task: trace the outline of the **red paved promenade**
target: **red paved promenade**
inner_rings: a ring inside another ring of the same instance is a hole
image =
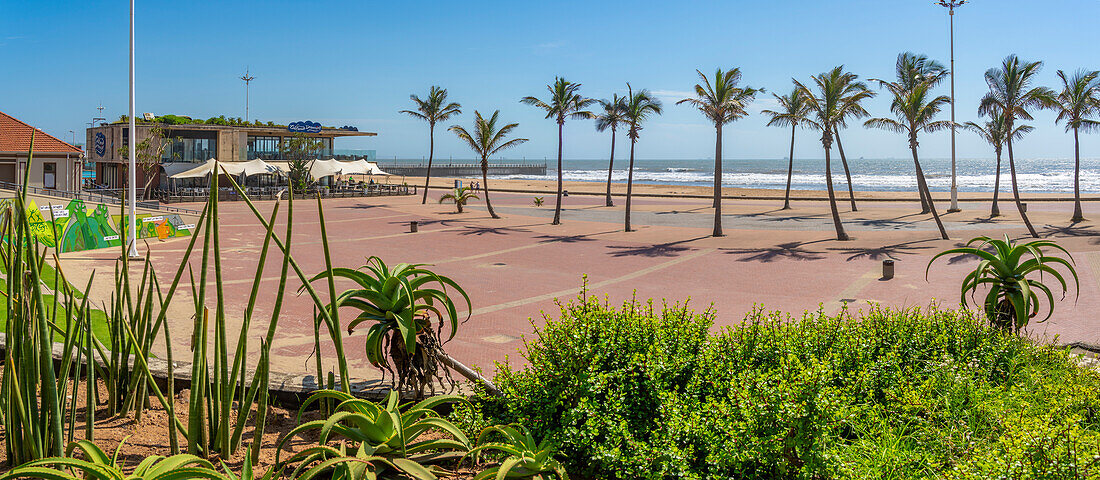
[[[324,206],[334,262],[339,266],[358,267],[372,254],[391,262],[425,262],[464,285],[474,302],[473,315],[446,349],[463,362],[487,367],[509,355],[517,361],[522,336],[532,332],[528,318],[539,320],[542,310],[556,315],[555,299],[570,300],[579,292],[583,275],[587,275],[591,292],[619,302],[632,296],[679,301],[689,298],[697,310],[715,306],[720,326],[737,323],[755,305],[797,313],[821,307],[833,313],[846,301],[852,309],[865,308],[869,300],[893,307],[926,306],[933,298],[948,306],[958,306],[958,282],[973,265],[971,259],[940,259],[926,283],[923,270],[931,255],[981,234],[1021,238],[1026,232],[1012,215],[988,221],[988,204],[962,204],[963,212],[943,216],[952,240],[938,240],[934,225],[914,203],[862,203],[859,212],[841,211],[853,242],[835,242],[825,202],[796,202],[794,210],[778,211],[776,201],[725,201],[726,238],[708,238],[712,219],[707,200],[635,199],[635,233],[621,232],[623,198],[616,207],[602,207],[602,197],[568,196],[561,226],[550,226],[553,198],[540,208],[533,208],[530,195],[492,194],[493,204],[505,219],[491,220],[480,205],[471,205],[465,214],[453,214],[453,205],[419,204],[419,196],[326,200]],[[1030,334],[1052,341],[1100,343],[1100,228],[1089,222],[1067,227],[1072,202],[1031,203],[1030,218],[1043,235],[1055,238],[1074,253],[1081,279],[1080,299],[1071,291],[1050,321],[1032,326]],[[221,203],[221,232],[226,294],[231,298],[229,316],[237,323],[245,306],[264,232],[243,203]],[[312,373],[313,323],[309,298],[290,296],[285,307],[273,352],[274,369]],[[295,201],[293,255],[309,275],[324,267],[315,201]],[[92,268],[109,273],[117,251],[66,254],[65,267],[80,285]],[[163,284],[169,282],[187,245],[187,239],[151,243],[152,259]],[[260,337],[277,286],[280,256],[270,255],[253,330]],[[373,378],[378,374],[363,359],[363,330],[344,340],[350,364],[356,377]],[[182,297],[171,311],[176,345],[186,349],[193,310]],[[882,259],[896,259],[896,278],[880,280]],[[1100,220],[1100,202],[1086,202],[1086,216]],[[103,295],[110,287],[103,277],[92,295]],[[410,220],[420,220],[420,233],[408,233]],[[285,201],[277,231],[285,232]],[[260,209],[267,216],[274,202],[261,202]],[[1015,212],[1011,203],[1003,203],[1002,212]],[[289,283],[295,292],[300,283],[293,277]],[[198,269],[198,252],[191,258]]]

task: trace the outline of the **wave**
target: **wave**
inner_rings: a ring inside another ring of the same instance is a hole
[[[652,184],[711,185],[714,177],[709,172],[686,168],[668,168],[663,171],[634,170],[634,182]],[[1038,173],[1022,173],[1016,176],[1020,190],[1030,192],[1073,192],[1073,171],[1069,170]],[[853,189],[869,191],[895,191],[916,189],[916,180],[913,174],[856,174],[851,177]],[[782,188],[786,185],[787,173],[751,173],[725,172],[722,177],[723,185],[729,187],[758,188]],[[994,174],[959,174],[956,179],[960,191],[992,191],[996,179]],[[795,173],[791,178],[792,187],[799,189],[825,189],[825,174],[809,173]],[[562,175],[565,181],[602,182],[607,180],[607,170],[565,170]],[[1081,191],[1089,193],[1100,193],[1100,169],[1094,170],[1081,171]],[[950,175],[936,174],[926,176],[930,189],[940,191],[950,190]],[[539,180],[549,180],[556,177],[552,175],[541,176],[523,175],[503,175],[495,178]],[[615,170],[612,175],[612,182],[627,182],[627,170]],[[834,185],[846,187],[845,178],[842,171],[834,175]],[[1000,189],[1004,190],[1010,187],[1010,176],[1002,173]]]

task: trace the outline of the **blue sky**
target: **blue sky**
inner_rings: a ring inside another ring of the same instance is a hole
[[[625,90],[625,82],[656,92],[665,103],[666,113],[647,124],[638,148],[638,158],[704,159],[713,156],[713,129],[690,107],[673,105],[696,84],[695,69],[740,66],[746,84],[770,90],[751,109],[755,114],[725,129],[726,158],[786,158],[790,131],[767,127],[758,110],[774,106],[770,93],[789,91],[791,77],[802,79],[841,64],[864,77],[889,77],[899,51],[924,53],[948,63],[947,11],[930,0],[728,1],[479,1],[467,2],[259,1],[177,2],[138,0],[137,111],[197,116],[244,116],[243,72],[247,64],[255,78],[251,91],[251,117],[284,123],[309,119],[329,125],[351,125],[380,134],[375,138],[338,140],[337,148],[376,148],[380,157],[418,158],[427,154],[427,126],[396,112],[410,106],[409,93],[424,94],[433,83],[446,87],[465,111],[455,122],[469,124],[475,111],[501,110],[503,119],[520,123],[517,134],[532,140],[504,156],[539,160],[556,155],[556,126],[518,98],[542,94],[556,74],[583,84],[582,94],[600,98]],[[74,129],[78,138],[100,102],[111,120],[126,112],[128,1],[47,2],[6,0],[0,3],[0,109],[67,140]],[[1010,53],[1046,62],[1040,81],[1054,88],[1057,69],[1100,68],[1095,32],[1100,0],[972,0],[956,14],[956,42],[958,121],[976,120],[976,103],[986,88],[981,74]],[[1070,157],[1072,140],[1046,111],[1035,116],[1036,132],[1017,146],[1018,156],[1043,158]],[[907,144],[900,135],[854,127],[844,134],[846,152],[853,156],[908,158]],[[590,121],[571,121],[566,124],[566,158],[595,159],[607,156],[609,135],[596,133]],[[470,158],[470,154],[448,131],[437,132],[437,157]],[[936,133],[921,140],[922,157],[949,157],[949,135]],[[989,149],[969,133],[959,132],[959,157],[990,157]],[[809,131],[799,133],[796,158],[822,158],[818,137]],[[1082,156],[1100,157],[1100,135],[1083,136]],[[868,105],[873,115],[888,115],[888,101],[880,96]]]

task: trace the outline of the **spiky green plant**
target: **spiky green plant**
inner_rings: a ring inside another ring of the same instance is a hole
[[[1028,324],[1030,319],[1038,315],[1041,301],[1038,292],[1043,294],[1047,303],[1047,314],[1041,321],[1048,319],[1054,312],[1054,297],[1050,288],[1040,280],[1027,277],[1033,274],[1049,274],[1058,281],[1064,296],[1068,288],[1063,276],[1052,265],[1062,265],[1071,273],[1079,296],[1079,281],[1072,256],[1067,250],[1050,240],[1037,240],[1018,245],[1006,235],[1003,241],[983,236],[972,239],[963,247],[946,250],[933,257],[926,268],[926,279],[932,263],[943,256],[956,254],[977,256],[980,262],[963,280],[961,287],[961,303],[966,307],[968,293],[973,299],[980,289],[988,287],[983,304],[984,313],[992,325],[1017,333]],[[1046,254],[1042,248],[1052,248],[1064,253],[1068,259]]]
[[[504,459],[497,465],[488,468],[475,476],[474,480],[501,479],[549,479],[556,475],[557,480],[568,480],[568,476],[561,464],[553,458],[555,450],[545,438],[541,443],[536,443],[533,437],[527,429],[518,424],[490,426],[479,433],[476,446],[467,453],[468,457],[476,458],[483,452],[495,452],[505,455]],[[503,441],[489,441],[489,434],[498,433],[503,435]]]
[[[446,201],[451,201],[456,205],[457,213],[463,213],[463,207],[471,199],[480,199],[480,197],[472,190],[468,187],[457,187],[453,192],[440,196],[439,203],[443,203]]]
[[[372,256],[361,269],[331,268],[316,275],[310,281],[340,277],[354,281],[360,287],[342,292],[326,309],[333,312],[343,307],[351,307],[361,312],[346,326],[349,333],[365,322],[370,323],[366,341],[366,354],[370,363],[396,376],[398,389],[411,391],[420,396],[426,387],[434,388],[432,381],[449,378],[446,368],[442,368],[440,357],[445,355],[440,346],[454,337],[460,322],[458,311],[452,296],[459,296],[466,302],[467,320],[472,306],[468,295],[455,281],[424,268],[424,264],[398,264],[390,268],[380,257]],[[448,327],[449,333],[445,341],[442,337],[444,326]]]
[[[399,471],[417,480],[434,480],[438,478],[433,471],[440,471],[438,467],[432,466],[426,467],[418,463],[402,459],[390,459],[369,454],[371,447],[363,442],[352,456],[348,454],[346,445],[342,444],[337,447],[318,445],[307,448],[299,452],[285,462],[285,464],[298,464],[288,477],[295,480],[311,480],[320,476],[332,480],[377,480],[386,470]],[[398,467],[400,463],[404,468]]]
[[[534,197],[533,202],[535,207],[541,207],[544,203],[544,198],[542,197]]]
[[[321,390],[311,395],[302,405],[299,415],[311,404],[327,399],[338,402],[334,413],[327,418],[304,423],[287,433],[279,442],[276,450],[281,451],[284,444],[296,435],[310,431],[318,431],[318,448],[296,457],[305,460],[323,460],[346,456],[324,445],[338,437],[354,442],[360,455],[385,459],[387,465],[416,478],[435,478],[422,475],[432,471],[423,465],[456,457],[447,452],[466,452],[469,448],[469,441],[459,428],[439,416],[432,408],[449,403],[464,402],[465,398],[455,395],[443,395],[431,397],[413,405],[399,406],[399,392],[392,389],[383,406],[345,393],[332,390]],[[430,432],[441,433],[451,438],[421,438]]]
[[[83,480],[87,479],[108,480],[191,480],[195,479],[218,480],[234,480],[218,472],[209,461],[190,454],[180,454],[169,457],[157,456],[150,456],[141,461],[129,474],[124,473],[124,466],[119,459],[120,453],[126,442],[125,438],[110,456],[92,442],[82,440],[70,443],[67,448],[64,456],[51,457],[33,461],[13,469],[0,476],[0,480],[23,478],[36,478],[52,480]],[[82,452],[83,459],[73,457],[73,452],[78,449]]]

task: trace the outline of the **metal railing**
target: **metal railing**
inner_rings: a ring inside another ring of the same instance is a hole
[[[121,196],[125,194],[126,189],[104,189],[94,190],[99,193],[76,192],[65,190],[45,188],[27,185],[27,193],[36,195],[70,199],[78,199],[86,202],[119,205],[123,202]],[[140,208],[176,213],[181,213],[199,215],[200,211],[163,205],[155,201],[138,201],[136,205]],[[22,190],[22,185],[9,182],[0,181],[0,189],[6,189],[18,192]],[[138,189],[139,195],[143,193],[143,189]]]
[[[384,185],[377,184],[361,187],[345,188],[315,187],[306,192],[295,193],[295,198],[312,198],[318,194],[323,198],[343,198],[408,195],[417,195],[417,187],[406,185]],[[198,187],[177,189],[173,191],[158,191],[153,194],[162,202],[168,203],[205,202],[210,196],[210,188]],[[284,198],[286,197],[285,187],[246,187],[245,192],[250,200],[273,200],[277,198],[281,191]],[[236,201],[241,200],[241,196],[234,188],[220,188],[218,194],[219,201]]]

